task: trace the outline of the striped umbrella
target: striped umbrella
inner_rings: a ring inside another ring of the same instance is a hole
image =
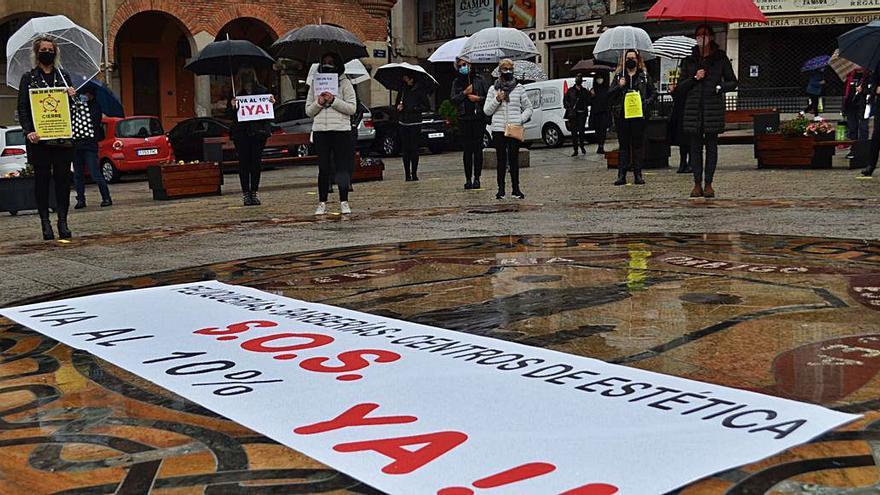
[[[848,74],[859,67],[858,65],[844,58],[840,57],[839,50],[836,49],[827,65],[837,74],[841,81],[845,81]]]
[[[696,41],[692,38],[684,36],[668,36],[655,40],[653,44],[656,56],[676,60],[684,59],[692,53],[692,49],[696,46]]]

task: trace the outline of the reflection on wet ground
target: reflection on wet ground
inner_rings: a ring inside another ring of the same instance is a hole
[[[601,359],[654,371],[821,404],[840,410],[864,413],[866,418],[780,455],[696,482],[675,494],[880,494],[880,378],[880,244],[861,241],[738,234],[686,235],[587,235],[520,236],[414,242],[290,254],[197,267],[67,291],[52,298],[215,278],[280,294]],[[124,371],[0,319],[0,493],[127,494],[253,494],[292,493],[375,494],[374,490]]]

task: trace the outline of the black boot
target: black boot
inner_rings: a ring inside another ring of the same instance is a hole
[[[601,145],[599,145],[597,149],[597,154],[605,154],[605,150],[603,146]]]
[[[54,240],[54,232],[50,221],[48,212],[44,213],[41,212],[40,215],[43,239],[46,240]]]
[[[247,192],[243,192],[242,195],[243,204],[244,206],[248,206],[252,205],[251,194],[252,193]]]
[[[481,189],[480,179],[477,175],[477,177],[475,177],[473,182],[472,184],[472,188],[475,189]]]
[[[582,154],[586,155],[587,151],[586,153],[586,147],[582,145],[580,148]]]
[[[635,184],[640,185],[644,185],[645,181],[643,177],[641,169],[636,169],[634,172],[634,180]]]
[[[261,202],[256,191],[250,193],[251,199],[251,205],[256,206],[262,205],[261,204]]]
[[[67,211],[59,210],[58,213],[57,224],[58,234],[60,239],[68,239],[72,237],[72,234],[68,226],[67,219]]]
[[[74,207],[74,209],[82,209],[86,207],[86,202],[85,198],[77,198],[76,203]]]
[[[417,174],[418,167],[418,163],[413,163],[412,168],[412,180],[415,181],[419,181],[419,178]]]
[[[571,156],[573,157],[577,157],[579,153],[577,147],[575,147]]]
[[[866,168],[861,172],[862,176],[869,177],[871,177],[875,169],[875,167],[874,166],[870,166]]]
[[[626,185],[626,175],[627,173],[625,169],[619,168],[618,171],[618,175],[617,179],[614,183],[615,186],[621,186]]]

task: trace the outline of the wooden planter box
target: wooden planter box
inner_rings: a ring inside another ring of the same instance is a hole
[[[165,200],[200,196],[221,195],[221,187],[223,180],[220,166],[215,163],[197,163],[199,164],[149,166],[147,171],[149,186],[152,191],[154,200]]]
[[[834,146],[816,146],[817,138],[809,136],[786,137],[781,134],[762,134],[755,136],[758,168],[831,168],[834,151]],[[833,135],[829,135],[831,139],[825,138],[819,141],[829,141],[833,139]]]
[[[356,182],[379,181],[383,180],[383,173],[385,168],[384,163],[380,158],[362,158],[359,152],[355,154],[355,165],[352,177],[352,182]]]
[[[37,206],[35,192],[35,177],[17,177],[15,178],[6,178],[0,179],[0,211],[8,212],[12,215],[17,215],[18,211],[36,210]],[[50,183],[49,192],[49,203],[50,209],[54,209],[57,203],[55,197],[54,184]]]

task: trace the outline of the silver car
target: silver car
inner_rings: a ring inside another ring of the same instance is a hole
[[[17,172],[23,168],[27,164],[26,144],[25,137],[20,126],[0,126],[0,177],[1,177],[13,172]]]

